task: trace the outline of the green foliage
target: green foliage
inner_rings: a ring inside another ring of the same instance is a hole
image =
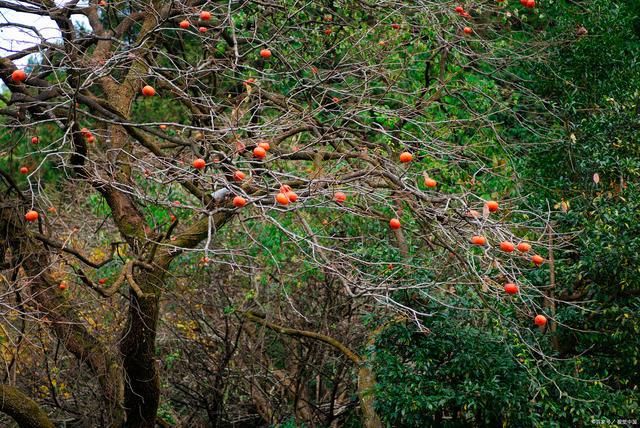
[[[512,357],[501,336],[472,326],[451,329],[451,318],[440,317],[431,320],[427,326],[432,332],[422,333],[402,325],[395,326],[387,330],[376,345],[375,364],[379,384],[376,398],[380,413],[391,426],[400,427],[445,426],[458,426],[465,424],[480,426],[499,426],[504,419],[515,426],[522,426],[528,417],[529,409],[529,394],[521,394],[529,388],[529,380],[526,372]]]
[[[638,112],[640,77],[640,4],[635,1],[594,0],[580,3],[556,2],[549,3],[542,36],[546,39],[566,39],[548,51],[546,61],[529,61],[517,72],[530,79],[525,85],[549,101],[550,115],[541,111],[545,120],[535,122],[529,130],[513,122],[512,135],[514,139],[531,142],[518,151],[519,168],[536,192],[529,194],[529,203],[540,208],[550,205],[557,207],[564,200],[568,205],[568,211],[557,210],[553,215],[556,233],[581,232],[570,241],[570,249],[555,262],[558,296],[578,295],[587,311],[581,311],[570,305],[558,305],[558,318],[564,325],[580,329],[559,328],[560,354],[565,357],[580,355],[580,376],[602,379],[612,395],[609,405],[583,403],[579,406],[594,411],[601,410],[601,415],[637,416],[637,405],[631,397],[636,394],[640,379],[635,368],[640,357],[639,329],[637,315],[640,304],[640,256],[637,250],[640,246],[640,141],[639,137],[640,119]],[[588,36],[576,36],[576,30],[582,26],[588,31]],[[523,112],[524,118],[533,119],[533,115]]]
[[[175,412],[173,408],[169,403],[165,402],[161,402],[158,408],[157,412],[157,416],[167,423],[174,424],[178,423],[175,417]]]
[[[534,358],[517,336],[507,330],[478,325],[476,320],[467,319],[452,312],[443,312],[432,317],[426,325],[430,331],[426,333],[417,331],[413,326],[395,325],[386,329],[380,336],[372,356],[377,377],[376,406],[388,425],[393,427],[528,426],[562,427],[588,425],[592,419],[633,417],[638,411],[636,396],[632,391],[616,391],[597,380],[584,377],[589,359],[583,358],[556,364],[556,371],[547,371],[548,375],[541,375],[535,368],[546,365],[545,361]]]

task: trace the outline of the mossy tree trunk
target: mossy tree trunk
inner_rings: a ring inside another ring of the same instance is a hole
[[[48,416],[33,400],[29,399],[26,395],[16,388],[8,385],[0,385],[0,411],[5,413],[13,418],[20,428],[54,428],[54,425]]]
[[[80,361],[85,363],[96,376],[102,391],[105,406],[109,412],[111,426],[116,427],[122,426],[124,415],[122,406],[123,382],[119,360],[106,346],[86,329],[83,321],[74,308],[62,294],[58,293],[57,283],[52,279],[50,271],[52,265],[49,250],[39,241],[31,237],[24,225],[19,213],[8,200],[3,199],[4,209],[0,210],[0,233],[7,238],[7,248],[12,251],[13,269],[24,269],[25,274],[31,278],[29,291],[39,310],[46,314],[54,333],[64,347]]]

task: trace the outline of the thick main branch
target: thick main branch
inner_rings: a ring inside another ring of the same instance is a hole
[[[48,416],[36,403],[15,387],[7,385],[0,385],[0,411],[5,413],[14,419],[20,428],[54,428],[54,425]]]

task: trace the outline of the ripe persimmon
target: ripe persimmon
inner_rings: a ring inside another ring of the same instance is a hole
[[[498,202],[490,200],[492,201],[486,201],[485,205],[489,211],[490,212],[494,212],[498,211],[499,207],[499,206]]]
[[[518,292],[518,287],[516,284],[512,283],[508,283],[504,285],[504,291],[508,294],[514,295],[515,294]]]
[[[346,201],[347,197],[345,193],[341,192],[336,192],[334,196],[334,200],[339,203]]]
[[[480,235],[475,235],[477,236],[472,236],[471,241],[472,244],[482,246],[486,245],[487,241],[485,237]]]
[[[285,193],[280,192],[280,193],[277,194],[275,198],[278,203],[282,205],[288,205],[290,201],[289,200],[289,199]]]
[[[394,230],[400,229],[401,225],[400,220],[396,218],[392,218],[391,220],[390,218],[389,224],[390,228]]]
[[[26,74],[23,70],[18,69],[18,70],[13,71],[11,75],[12,80],[17,83],[24,82],[22,81],[26,80],[27,75]]]
[[[35,222],[38,218],[39,217],[38,212],[37,212],[33,210],[29,210],[25,215],[25,219],[30,222]]]
[[[153,87],[149,85],[145,85],[142,89],[142,94],[145,96],[154,96],[156,92],[154,88]]]
[[[502,251],[509,252],[513,252],[515,248],[515,246],[513,243],[506,241],[504,241],[500,243],[499,246]]]
[[[233,205],[238,208],[240,208],[246,205],[247,202],[246,199],[241,196],[235,196],[233,200]]]
[[[517,246],[518,251],[525,253],[531,250],[531,245],[525,242],[520,242]]]
[[[193,160],[193,167],[197,169],[201,169],[205,168],[206,164],[206,162],[204,159],[200,158]]]
[[[263,159],[266,157],[266,150],[263,148],[259,146],[258,146],[254,148],[253,153],[253,154],[256,158]]]
[[[413,157],[413,156],[411,153],[407,152],[402,152],[400,155],[400,161],[403,163],[407,163],[412,161]]]
[[[424,181],[425,185],[429,188],[435,188],[437,185],[437,181],[429,177],[426,177]]]
[[[539,255],[533,255],[531,259],[532,262],[537,266],[539,266],[544,263],[544,259]]]

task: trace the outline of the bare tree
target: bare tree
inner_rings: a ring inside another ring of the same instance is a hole
[[[511,174],[502,162],[491,161],[491,146],[508,153],[497,116],[508,113],[500,91],[519,87],[508,71],[509,63],[536,51],[525,44],[507,55],[493,41],[500,30],[501,6],[485,6],[462,14],[437,1],[327,2],[109,1],[99,2],[0,2],[0,7],[51,18],[62,32],[60,42],[48,40],[0,59],[0,76],[11,92],[2,111],[6,133],[4,151],[16,157],[10,165],[27,165],[26,180],[9,170],[1,171],[5,188],[1,205],[2,253],[7,280],[3,290],[4,323],[13,327],[12,338],[27,335],[7,312],[18,310],[24,323],[43,325],[53,334],[48,343],[58,342],[92,375],[82,387],[91,390],[91,379],[106,411],[81,416],[108,426],[155,427],[162,384],[156,351],[163,298],[178,302],[190,285],[173,277],[180,264],[194,254],[206,265],[231,271],[249,281],[252,299],[230,296],[234,326],[226,325],[220,301],[215,312],[193,311],[194,300],[183,299],[184,311],[220,338],[207,371],[221,388],[237,349],[257,353],[268,328],[294,349],[300,340],[307,346],[336,349],[334,376],[344,377],[342,363],[357,367],[361,413],[367,427],[382,426],[369,391],[376,381],[360,348],[372,339],[364,329],[355,329],[350,344],[347,324],[341,323],[342,338],[332,337],[330,321],[338,312],[356,326],[366,313],[394,314],[420,326],[437,306],[457,307],[460,294],[475,296],[476,310],[487,311],[527,338],[533,352],[539,351],[531,325],[551,298],[527,282],[525,273],[545,263],[543,256],[552,233],[545,215],[520,210],[518,199],[487,200],[492,191],[482,181]],[[267,355],[239,360],[239,369],[260,363],[286,399],[297,401],[296,414],[305,421],[318,421],[308,387],[291,381],[308,376],[307,365],[324,366],[313,351],[292,351],[297,362],[281,371],[272,371]],[[300,280],[279,253],[295,253],[320,284],[328,287],[311,302],[287,298],[286,284]],[[259,414],[268,421],[274,417],[262,380],[245,384]],[[331,407],[329,420],[345,401],[339,397],[348,381],[337,379],[335,390],[318,388],[317,398]],[[27,414],[38,415],[30,401],[25,409],[2,408],[24,426],[52,426],[45,415],[33,422],[20,422]],[[80,201],[87,193],[107,204],[104,219]],[[103,333],[87,320],[87,308],[107,308],[99,324],[108,324]],[[223,400],[210,403],[193,391],[191,397],[216,418]],[[283,293],[261,295],[258,275],[283,288]],[[276,249],[259,236],[271,232],[286,237]],[[515,305],[518,318],[503,318],[496,304]],[[38,59],[23,72],[14,63],[36,53]],[[119,267],[105,286],[99,282],[99,271]],[[73,410],[52,398],[44,404],[71,414]],[[85,16],[91,28],[76,28],[73,16]],[[464,78],[464,73],[483,77],[484,87]],[[518,285],[513,297],[503,291],[506,282]],[[55,170],[56,182],[46,180],[46,172]],[[7,384],[7,396],[20,394]],[[180,346],[198,353],[192,343]]]

